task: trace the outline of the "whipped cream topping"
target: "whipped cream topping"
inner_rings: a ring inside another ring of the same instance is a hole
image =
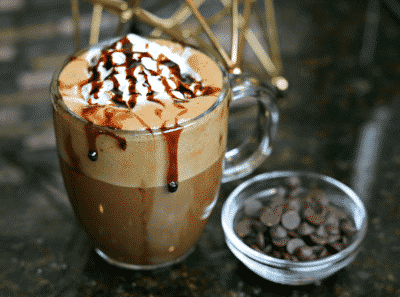
[[[166,101],[171,101],[175,103],[186,102],[193,98],[208,95],[215,91],[211,88],[203,85],[200,76],[189,67],[185,57],[189,55],[187,51],[181,55],[173,54],[169,48],[133,34],[128,35],[110,45],[105,48],[94,48],[89,51],[86,58],[90,66],[88,70],[90,77],[87,83],[81,86],[82,97],[87,105],[110,106],[120,106],[132,109],[136,106],[145,104],[149,101],[165,106]]]

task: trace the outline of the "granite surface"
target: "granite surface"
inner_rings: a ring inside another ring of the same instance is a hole
[[[276,101],[281,113],[280,128],[272,156],[252,175],[282,169],[308,170],[332,176],[353,188],[365,202],[369,217],[369,229],[360,254],[351,265],[323,281],[307,286],[284,286],[267,281],[254,274],[236,259],[226,246],[220,221],[221,208],[227,196],[241,181],[224,184],[216,207],[194,253],[181,263],[167,269],[151,272],[142,272],[119,269],[106,264],[94,252],[92,244],[75,220],[62,182],[55,143],[48,86],[54,69],[73,49],[73,43],[69,1],[31,0],[4,1],[0,2],[0,253],[0,296],[53,296],[61,297],[86,296],[305,296],[400,296],[400,42],[400,19],[397,13],[398,1],[342,1],[276,1],[276,9],[285,73],[291,88]],[[88,38],[91,5],[81,1],[83,38]],[[117,24],[116,17],[105,14],[101,37],[111,36]],[[175,1],[149,1],[149,9],[169,11],[177,6]],[[265,81],[268,77],[248,53],[247,68]],[[145,34],[147,28],[134,25],[135,29]],[[261,8],[264,1],[256,1]]]

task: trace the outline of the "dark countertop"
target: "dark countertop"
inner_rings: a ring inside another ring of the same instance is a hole
[[[22,1],[4,4],[0,13],[0,235],[0,296],[55,296],[59,297],[90,296],[302,296],[400,296],[400,42],[400,18],[390,8],[398,2],[388,0],[380,1],[288,1],[276,3],[277,14],[285,73],[291,85],[286,95],[277,101],[281,114],[279,135],[272,155],[253,175],[267,171],[290,169],[314,171],[334,177],[352,187],[365,201],[369,216],[369,229],[360,254],[350,266],[319,283],[305,286],[283,286],[266,281],[253,273],[238,261],[226,246],[220,221],[221,208],[226,198],[239,182],[224,184],[216,207],[194,253],[180,264],[156,272],[136,272],[111,267],[96,256],[91,243],[75,220],[62,183],[54,137],[48,83],[55,66],[72,50],[72,35],[68,32],[69,1]],[[109,26],[102,31],[108,35],[116,20],[109,16]],[[265,75],[255,65],[253,69],[261,78]],[[90,6],[82,6],[88,13]],[[372,8],[367,12],[369,2]]]

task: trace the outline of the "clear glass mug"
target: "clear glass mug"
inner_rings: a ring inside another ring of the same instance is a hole
[[[232,75],[223,70],[220,64],[212,58],[208,57],[222,73],[222,89],[216,102],[202,114],[172,128],[135,131],[116,129],[96,125],[74,114],[63,101],[59,89],[59,75],[67,64],[85,51],[81,51],[66,61],[54,75],[51,86],[54,122],[57,145],[64,182],[75,216],[94,244],[96,252],[106,261],[117,266],[133,269],[152,269],[170,265],[180,261],[192,252],[195,244],[201,235],[217,199],[221,182],[227,182],[244,177],[256,169],[271,152],[271,140],[276,136],[279,115],[277,108],[273,102],[275,96],[274,89],[259,85],[257,80],[246,75]],[[258,103],[257,130],[237,148],[226,151],[229,103],[247,97],[256,98]],[[118,39],[103,41],[99,46],[105,46]],[[99,158],[90,158],[94,151]],[[206,55],[200,51],[196,51],[200,55]]]

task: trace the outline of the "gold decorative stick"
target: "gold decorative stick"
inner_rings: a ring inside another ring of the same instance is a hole
[[[79,1],[77,0],[71,0],[71,6],[72,16],[74,31],[74,48],[76,52],[80,49],[80,26],[79,21],[80,17],[79,12]]]
[[[91,28],[90,39],[89,44],[92,45],[98,43],[99,34],[100,30],[101,20],[101,16],[103,8],[104,7],[100,4],[95,4],[93,8],[93,12]]]
[[[274,11],[273,0],[265,0],[265,9],[266,15],[267,27],[269,38],[268,38],[270,42],[271,54],[272,60],[274,60],[276,69],[276,75],[281,75],[282,73],[282,63],[280,55],[278,35],[277,33],[275,15]]]
[[[229,68],[231,68],[232,64],[232,63],[230,59],[223,48],[220,43],[211,30],[204,19],[195,5],[192,0],[185,0],[189,6],[191,8],[192,12],[202,27],[208,37],[218,52],[221,56],[225,65]]]
[[[244,22],[239,36],[239,40],[237,56],[237,60],[234,67],[241,70],[242,66],[243,54],[244,44],[245,34],[247,33],[249,22],[252,2],[250,1],[243,1],[245,2],[244,15]]]

